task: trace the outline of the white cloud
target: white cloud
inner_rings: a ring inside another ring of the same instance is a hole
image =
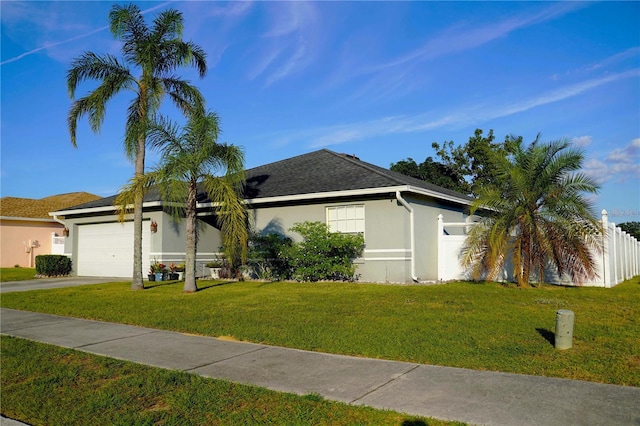
[[[640,138],[636,138],[623,148],[618,148],[613,150],[606,156],[604,160],[596,159],[591,159],[585,163],[583,171],[601,184],[614,178],[617,182],[623,182],[629,179],[640,179]]]
[[[580,137],[576,137],[572,138],[572,141],[575,146],[584,148],[585,147],[591,144],[592,140],[592,136],[578,136]]]

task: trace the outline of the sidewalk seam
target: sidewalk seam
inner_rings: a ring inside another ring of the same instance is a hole
[[[265,346],[266,347],[260,347],[250,351],[235,355],[222,359],[217,360],[209,363],[207,363],[187,369],[181,370],[187,372],[191,372],[197,369],[212,365],[232,359],[236,358],[257,352],[269,348]],[[202,374],[196,373],[194,373],[200,375]]]
[[[419,363],[412,368],[401,374],[396,377],[392,378],[391,379],[368,392],[349,402],[350,404],[354,404],[358,401],[375,392],[382,388],[391,383],[412,372],[421,366]]]
[[[143,333],[132,335],[126,336],[122,336],[114,338],[101,341],[93,342],[74,347],[76,349],[83,348],[104,343],[116,341],[131,338],[133,338],[150,334],[161,332],[163,330],[150,330],[148,331]]]

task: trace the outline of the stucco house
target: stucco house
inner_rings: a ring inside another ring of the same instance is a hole
[[[438,216],[449,222],[465,222],[472,199],[464,195],[364,162],[353,156],[323,149],[247,170],[244,197],[249,209],[252,229],[263,234],[278,233],[296,238],[289,230],[296,222],[319,221],[326,223],[332,231],[364,233],[365,242],[364,255],[356,261],[360,281],[404,283],[436,280],[438,276],[437,235]],[[72,257],[74,272],[82,276],[111,276],[130,277],[132,272],[133,238],[133,221],[118,223],[112,196],[50,213],[54,218],[61,219],[69,230],[69,237],[65,239],[64,253]],[[147,270],[154,259],[166,263],[183,261],[185,254],[184,224],[173,220],[163,209],[163,203],[158,194],[150,193],[145,197],[143,221],[143,267]],[[199,274],[204,275],[204,264],[219,254],[221,238],[215,223],[211,203],[203,193],[198,198],[200,229],[197,261]]]
[[[102,198],[98,196],[83,192],[61,194],[39,199],[34,199],[14,197],[0,197],[0,267],[13,267],[17,265],[23,267],[34,267],[35,256],[42,254],[64,254],[64,243],[65,225],[51,217],[48,212]]]

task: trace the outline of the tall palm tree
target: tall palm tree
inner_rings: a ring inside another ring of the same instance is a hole
[[[469,232],[461,263],[470,269],[474,278],[495,279],[504,266],[508,254],[512,254],[513,273],[519,287],[529,286],[531,276],[536,274],[540,283],[544,280],[544,270],[549,265],[554,267],[560,276],[568,275],[575,284],[595,276],[594,254],[601,250],[602,229],[583,193],[597,193],[598,187],[592,179],[579,171],[583,160],[583,152],[570,147],[570,140],[564,139],[544,144],[539,142],[539,137],[527,147],[523,147],[521,141],[514,143],[511,154],[506,157],[494,159],[500,183],[482,188],[472,207],[472,213],[481,208],[485,217]]]
[[[134,5],[122,6],[114,5],[109,13],[110,29],[115,38],[122,42],[123,61],[109,54],[101,55],[86,51],[73,61],[67,73],[67,84],[70,97],[74,99],[76,90],[80,83],[86,80],[97,80],[101,84],[87,95],[74,101],[68,113],[68,125],[72,144],[77,147],[76,134],[78,120],[86,114],[92,131],[99,132],[104,120],[106,105],[114,96],[124,91],[131,91],[135,95],[128,106],[124,143],[127,155],[135,164],[135,176],[143,176],[145,169],[145,148],[150,119],[158,110],[165,95],[169,96],[173,102],[184,114],[195,108],[203,109],[203,98],[197,88],[172,74],[180,66],[194,66],[202,78],[206,73],[205,53],[199,46],[182,40],[183,18],[181,13],[173,9],[161,12],[154,20],[152,28],[147,26],[139,8]],[[134,260],[132,289],[143,289],[142,260],[142,208],[144,193],[138,193],[134,202]]]
[[[148,138],[152,146],[161,149],[162,153],[161,161],[157,167],[143,176],[134,178],[121,192],[116,202],[123,212],[135,194],[153,186],[158,188],[166,205],[172,210],[175,219],[185,218],[186,242],[185,277],[184,292],[196,292],[196,258],[198,237],[197,216],[197,198],[199,185],[208,196],[216,211],[216,219],[221,231],[223,244],[227,258],[231,263],[246,261],[248,236],[246,209],[241,195],[242,185],[244,181],[244,156],[242,150],[236,146],[218,142],[219,128],[219,120],[217,115],[211,112],[204,114],[197,111],[189,115],[188,122],[182,130],[174,123],[161,118],[152,128]],[[221,176],[213,176],[217,172],[222,172]]]

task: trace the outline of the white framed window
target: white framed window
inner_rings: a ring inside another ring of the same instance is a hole
[[[327,226],[331,232],[348,233],[365,233],[365,205],[346,205],[344,206],[340,206],[326,207]]]

